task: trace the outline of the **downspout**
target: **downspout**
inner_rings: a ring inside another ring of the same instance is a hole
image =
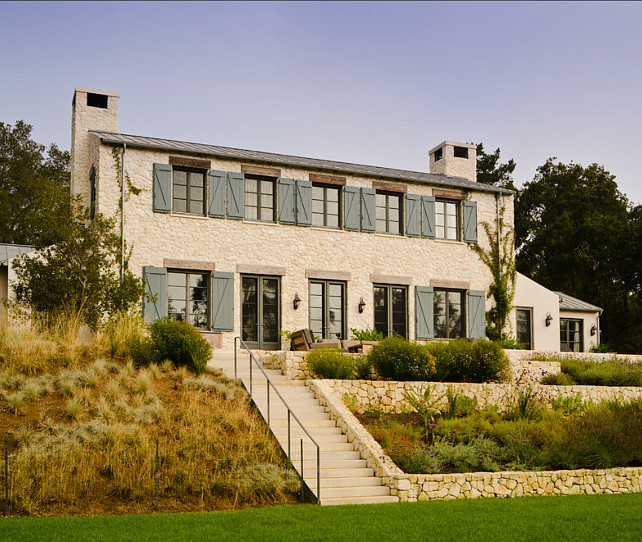
[[[123,146],[121,162],[121,256],[120,275],[121,281],[124,274],[125,252],[124,226],[125,212],[125,161],[126,143],[123,143]]]

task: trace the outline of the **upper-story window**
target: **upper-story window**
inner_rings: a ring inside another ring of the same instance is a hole
[[[402,234],[402,195],[395,193],[376,191],[376,232],[400,235]]]
[[[172,211],[178,213],[184,213],[201,215],[205,215],[205,171],[203,170],[174,166],[173,169],[173,182]]]
[[[435,203],[435,213],[436,239],[460,240],[460,205],[458,201],[444,200],[437,199]]]
[[[244,215],[245,219],[269,222],[275,222],[275,179],[270,177],[256,176],[245,175],[245,211]]]
[[[321,227],[338,228],[341,226],[340,220],[341,212],[340,198],[341,190],[340,186],[327,185],[314,183],[312,186],[312,225]]]

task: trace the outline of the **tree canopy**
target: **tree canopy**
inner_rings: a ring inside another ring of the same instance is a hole
[[[515,170],[516,164],[512,158],[505,164],[499,163],[500,157],[500,150],[498,147],[493,154],[486,154],[483,149],[483,143],[477,144],[477,182],[515,190],[512,178],[512,174]]]

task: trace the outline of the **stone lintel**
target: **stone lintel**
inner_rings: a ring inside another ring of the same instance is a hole
[[[267,266],[252,264],[237,264],[236,269],[238,273],[248,274],[269,275],[274,275],[281,276],[286,275],[286,267],[271,266]]]
[[[372,181],[372,188],[376,190],[380,190],[392,192],[396,192],[407,193],[407,185],[403,184],[390,182],[380,181]]]
[[[466,281],[455,281],[447,280],[431,279],[430,284],[432,287],[441,288],[453,289],[470,290],[470,282]]]
[[[346,177],[333,175],[322,174],[314,173],[309,173],[309,179],[311,182],[315,182],[328,184],[332,184],[344,186],[346,185]]]
[[[305,274],[306,278],[318,279],[327,280],[350,281],[352,277],[350,272],[334,271],[329,271],[310,269],[306,269]]]
[[[261,166],[247,165],[241,165],[241,172],[245,174],[258,175],[262,176],[275,177],[281,177],[281,169]]]
[[[195,270],[215,270],[215,262],[208,262],[188,260],[164,259],[163,262],[163,267],[168,268],[182,269]]]
[[[409,285],[413,285],[413,278],[411,277],[390,275],[378,274],[370,274],[370,282],[375,283],[390,284]]]

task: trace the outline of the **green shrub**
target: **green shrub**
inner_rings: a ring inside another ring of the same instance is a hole
[[[373,368],[372,363],[369,358],[365,355],[359,355],[354,358],[354,376],[358,379],[364,380],[368,380],[372,378],[372,370]]]
[[[575,385],[576,383],[568,374],[564,373],[559,373],[557,374],[549,374],[544,376],[541,381],[543,384],[552,385],[566,386]]]
[[[350,356],[343,354],[339,348],[335,347],[323,347],[312,350],[308,355],[307,360],[308,366],[313,375],[318,378],[337,379],[343,380],[351,378],[353,373],[354,359]]]
[[[441,410],[442,418],[449,419],[458,418],[468,416],[474,412],[477,406],[477,397],[470,398],[465,395],[461,389],[455,392],[449,387],[446,394],[448,405],[447,407]]]
[[[631,362],[625,359],[619,359],[615,357],[601,362],[595,362],[570,359],[566,359],[561,362],[561,369],[562,373],[568,374],[576,383],[584,385],[617,386],[642,386],[642,362]]]
[[[384,378],[389,378],[400,381],[420,381],[431,380],[435,373],[435,358],[426,347],[399,337],[388,337],[372,347],[368,355],[378,375]]]
[[[375,329],[370,328],[360,329],[351,328],[350,330],[352,334],[352,339],[360,341],[379,341],[384,339],[384,335],[382,333]]]
[[[507,336],[502,338],[495,341],[498,344],[504,349],[523,349],[521,350],[527,349],[527,344],[519,342],[512,336]]]

